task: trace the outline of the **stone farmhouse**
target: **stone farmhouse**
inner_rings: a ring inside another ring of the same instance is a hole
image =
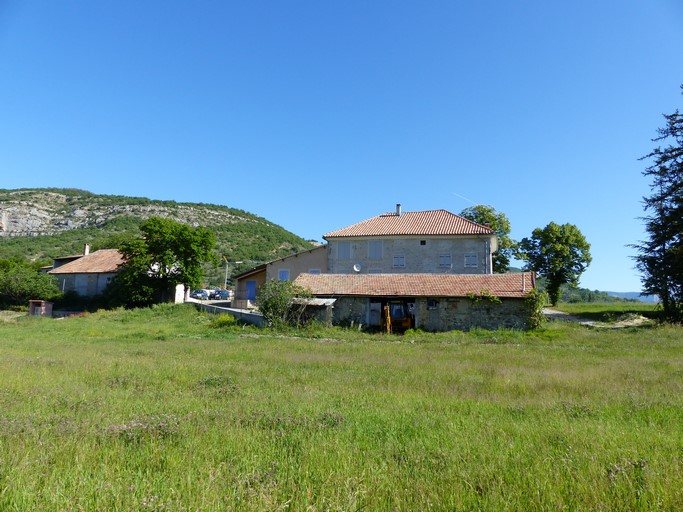
[[[248,307],[252,305],[262,284],[271,279],[290,280],[308,290],[317,298],[331,299],[325,304],[333,304],[332,321],[337,324],[358,324],[378,328],[386,326],[386,319],[390,316],[397,331],[417,327],[435,331],[474,328],[526,328],[528,320],[525,303],[526,294],[535,287],[535,275],[530,273],[492,274],[492,255],[497,249],[497,238],[493,230],[445,210],[403,212],[398,204],[395,211],[382,214],[324,235],[327,244],[270,262],[236,276],[234,307]]]
[[[47,272],[57,278],[59,287],[63,291],[72,291],[84,297],[92,297],[103,292],[111,280],[116,275],[119,266],[123,263],[123,257],[117,249],[104,249],[90,253],[89,246],[85,245],[84,254],[59,258],[55,259],[52,269]]]

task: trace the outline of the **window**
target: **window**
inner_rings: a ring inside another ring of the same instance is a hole
[[[397,255],[393,256],[393,267],[405,267],[405,256],[403,255]]]
[[[382,240],[370,240],[368,248],[368,258],[374,260],[378,260],[382,259],[382,253],[383,245]]]
[[[438,307],[438,303],[436,300],[432,299],[428,300],[428,310],[436,310]]]
[[[451,260],[451,254],[440,254],[439,257],[439,268],[451,268],[452,265]]]
[[[425,246],[426,244],[426,240],[421,240],[420,243],[421,246]]]
[[[477,259],[477,254],[475,253],[467,253],[465,254],[464,265],[466,267],[475,268],[478,266]]]
[[[309,269],[308,272],[310,274],[317,274],[315,275],[321,274],[321,270],[318,268],[311,268],[313,269]]]
[[[278,271],[278,280],[281,281],[288,281],[289,279],[289,270],[285,269],[282,269]]]
[[[397,319],[404,318],[404,312],[403,305],[401,304],[390,304],[391,308],[390,313],[392,319]]]
[[[351,260],[351,246],[350,242],[338,242],[337,258],[340,260]]]

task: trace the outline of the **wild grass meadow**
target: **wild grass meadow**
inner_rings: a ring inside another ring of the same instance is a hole
[[[285,334],[239,326],[225,317],[212,317],[186,305],[99,313],[60,320],[17,316],[0,321],[0,511],[141,511],[304,510],[308,511],[401,510],[683,510],[683,339],[681,327],[661,326],[599,330],[557,321],[534,333],[485,331],[432,334],[410,332],[404,336],[369,335],[352,330],[314,328]]]

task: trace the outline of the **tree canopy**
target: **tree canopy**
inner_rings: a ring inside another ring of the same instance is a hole
[[[664,115],[666,127],[658,129],[658,137],[652,141],[661,143],[653,151],[641,158],[652,163],[643,171],[643,175],[651,179],[651,194],[643,199],[644,209],[647,213],[644,219],[648,239],[635,246],[640,253],[636,256],[637,268],[642,272],[643,293],[659,295],[662,307],[664,319],[680,323],[683,319],[683,117],[677,109],[673,114]]]
[[[23,261],[0,260],[0,304],[7,305],[17,305],[26,306],[29,300],[54,300],[62,295],[53,276],[43,273],[37,268]]]
[[[531,270],[536,272],[547,279],[547,291],[551,302],[554,306],[560,298],[560,288],[562,284],[577,285],[580,275],[584,272],[591,262],[590,245],[577,227],[571,224],[559,225],[551,221],[545,228],[537,228],[533,230],[531,237],[522,239],[519,250],[519,256],[526,261],[525,270]]]
[[[493,265],[493,271],[496,273],[505,273],[509,271],[510,261],[518,246],[517,242],[510,237],[511,226],[510,222],[504,213],[496,211],[493,207],[485,205],[478,205],[461,210],[460,216],[483,225],[488,224],[492,230],[494,230],[498,239],[498,250],[492,255]]]
[[[206,261],[218,262],[213,252],[215,245],[215,234],[202,226],[194,228],[171,219],[152,217],[140,225],[142,237],[124,242],[120,249],[124,256],[125,263],[110,286],[114,301],[130,306],[142,306],[167,301],[173,296],[176,285],[181,284],[189,288],[199,286],[202,276],[202,263]]]

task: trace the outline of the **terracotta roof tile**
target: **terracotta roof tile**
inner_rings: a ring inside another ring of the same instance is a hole
[[[65,274],[88,273],[109,273],[116,272],[124,260],[122,255],[117,249],[102,249],[83,256],[73,261],[49,271],[50,274]]]
[[[483,289],[498,297],[522,297],[535,286],[535,277],[533,273],[510,273],[506,274],[484,274],[472,275],[450,274],[299,274],[294,283],[310,291],[316,296],[391,296],[414,297],[465,297],[469,293],[479,294]]]
[[[446,210],[441,209],[425,211],[397,213],[385,213],[338,230],[332,231],[324,235],[323,238],[346,237],[386,236],[423,235],[488,235],[493,234],[493,230],[485,226],[478,224]]]

